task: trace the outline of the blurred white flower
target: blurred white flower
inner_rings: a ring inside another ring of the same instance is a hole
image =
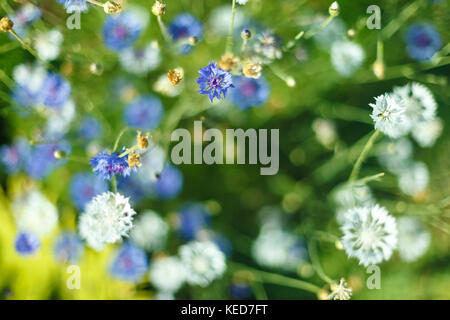
[[[404,124],[406,132],[415,129],[415,126],[422,122],[426,122],[434,119],[436,114],[437,104],[428,88],[418,83],[409,83],[402,87],[398,87],[394,88],[392,95],[405,109],[404,113],[405,120]]]
[[[131,231],[130,237],[134,243],[148,251],[153,251],[162,249],[165,245],[167,239],[169,228],[168,224],[155,212],[151,210],[147,210],[139,216],[136,220],[133,228]]]
[[[154,84],[152,89],[161,94],[169,97],[173,97],[178,96],[181,92],[184,86],[184,82],[181,82],[181,83],[177,85],[173,85],[170,81],[166,73],[162,75],[161,75]]]
[[[362,48],[359,44],[349,41],[344,41],[336,41],[332,44],[331,51],[331,61],[333,65],[336,70],[341,76],[348,77],[354,74],[359,68],[362,64],[365,58],[364,52]]]
[[[425,254],[428,248],[431,241],[431,236],[429,232],[425,229],[421,221],[414,217],[404,216],[397,219],[398,233],[398,249],[400,256],[403,261],[410,262],[414,261],[418,259]]]
[[[63,41],[63,35],[58,29],[54,29],[49,31],[36,34],[34,41],[34,46],[40,58],[44,60],[49,61],[56,59],[60,53],[60,48]]]
[[[208,241],[202,242],[196,241],[192,241],[180,247],[180,257],[187,270],[187,276],[186,281],[190,284],[204,287],[214,280],[222,275],[226,269],[225,256],[215,243]]]
[[[31,231],[41,237],[49,234],[58,223],[58,214],[57,209],[43,194],[36,190],[29,192],[28,194],[13,201],[12,206],[12,211],[18,230]]]
[[[399,104],[398,101],[388,94],[384,94],[375,98],[375,104],[369,104],[373,109],[371,117],[375,123],[375,129],[380,129],[380,131],[389,136],[395,138],[397,138],[407,133],[407,127],[405,127],[404,113],[405,107]]]
[[[407,137],[403,137],[395,140],[390,139],[386,139],[381,145],[381,147],[377,154],[377,156],[379,163],[392,173],[399,174],[404,168],[406,164],[412,161],[413,150],[413,146],[411,141]]]
[[[236,0],[237,3],[241,5],[243,5],[248,4],[246,3],[250,0]]]
[[[99,251],[104,248],[107,243],[114,243],[120,240],[122,236],[127,236],[132,226],[133,217],[136,213],[131,207],[129,203],[129,199],[118,193],[106,192],[95,197],[86,205],[84,213],[80,216],[79,225],[79,231],[82,238],[86,240],[88,245],[95,250]]]
[[[128,72],[140,75],[144,74],[152,70],[156,69],[159,65],[161,61],[160,48],[156,42],[148,45],[143,48],[127,48],[121,51],[119,56],[120,62],[123,68]]]
[[[425,190],[428,185],[429,179],[429,173],[426,165],[422,162],[415,162],[405,167],[399,174],[398,181],[400,190],[406,194],[412,196],[416,195]]]
[[[252,248],[252,254],[255,260],[259,265],[272,268],[277,268],[289,270],[294,270],[303,262],[307,259],[307,253],[301,238],[280,229],[263,229],[254,242]]]
[[[344,278],[341,278],[339,284],[337,283],[332,283],[331,285],[331,289],[332,291],[328,297],[329,300],[349,300],[352,294],[352,289],[348,287],[347,283]]]
[[[31,94],[37,94],[41,88],[44,81],[47,75],[47,71],[42,65],[36,64],[30,65],[32,64],[20,64],[13,69],[13,78],[16,82],[18,84],[28,89]]]
[[[70,99],[65,102],[63,106],[59,109],[51,108],[53,109],[47,108],[47,109],[50,114],[47,120],[46,127],[46,132],[49,136],[56,137],[61,137],[70,130],[70,126],[76,115],[75,110],[75,104],[73,100]]]
[[[430,147],[434,145],[436,140],[438,139],[441,134],[443,130],[443,122],[440,118],[436,118],[430,121],[422,122],[418,123],[412,131],[412,136],[417,143],[422,147]]]
[[[344,183],[336,188],[332,193],[333,199],[336,204],[337,204],[336,217],[337,222],[341,225],[345,222],[347,218],[346,216],[350,209],[354,207],[373,205],[375,204],[375,200],[370,189],[366,184],[360,183]]]
[[[389,215],[387,209],[378,205],[372,206],[356,207],[349,210],[347,214],[347,219],[341,228],[344,234],[342,238],[342,244],[346,253],[349,258],[353,257],[358,259],[360,264],[367,266],[380,263],[384,260],[388,260],[391,256],[397,244],[397,232],[395,218]]]
[[[212,29],[212,31],[220,35],[225,35],[228,33],[229,25],[231,17],[231,5],[224,5],[214,9],[211,13],[209,21],[209,24]],[[236,8],[235,16],[234,21],[234,29],[240,32],[244,25],[246,20],[246,18],[240,9]]]
[[[152,264],[150,268],[150,280],[155,287],[161,292],[168,293],[173,293],[179,290],[185,281],[186,277],[186,271],[185,267],[179,258],[175,257],[164,257],[155,260]]]
[[[316,33],[312,38],[316,41],[318,46],[324,50],[329,51],[332,45],[338,41],[341,41],[346,32],[347,28],[343,20],[339,17],[335,17],[326,27]],[[323,22],[326,17],[320,16],[315,22],[315,26],[319,26]]]
[[[315,133],[317,140],[324,146],[328,148],[332,148],[333,144],[336,142],[337,138],[337,133],[336,128],[334,124],[331,120],[319,118],[313,121],[312,126],[313,129]]]

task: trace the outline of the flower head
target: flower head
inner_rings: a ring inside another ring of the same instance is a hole
[[[391,256],[397,244],[397,232],[395,218],[389,215],[386,209],[378,205],[370,206],[354,207],[346,214],[347,218],[341,228],[344,234],[342,238],[342,244],[348,257],[354,257],[358,259],[360,263],[366,267],[373,264],[379,264],[384,260],[388,260]]]
[[[123,280],[135,283],[139,282],[147,271],[149,266],[148,259],[145,252],[140,248],[129,242],[127,242],[117,249],[110,269],[111,273],[113,276]]]
[[[179,290],[185,281],[186,277],[186,269],[180,259],[176,257],[162,257],[153,262],[150,269],[150,280],[155,287],[161,292],[169,293],[173,293]]]
[[[100,138],[101,134],[102,136],[103,129],[102,125],[96,118],[88,116],[83,118],[79,127],[78,132],[81,137],[86,140],[91,140],[96,138]]]
[[[365,58],[364,52],[361,46],[355,42],[338,40],[333,43],[331,49],[331,60],[332,64],[335,69],[340,75],[344,77],[348,77],[354,74],[359,68],[362,64]]]
[[[209,65],[199,70],[200,77],[196,80],[200,87],[199,93],[208,95],[211,102],[213,102],[214,98],[220,99],[224,99],[226,96],[228,88],[234,88],[234,85],[232,83],[232,76],[230,72],[217,67],[217,63],[211,62],[210,61]]]
[[[157,0],[152,7],[152,13],[156,16],[161,16],[165,14],[166,8],[166,4],[163,2]]]
[[[104,23],[103,32],[103,36],[105,44],[108,48],[115,51],[119,51],[129,47],[135,42],[140,35],[142,30],[142,21],[131,12],[123,12],[117,16],[108,16]]]
[[[239,57],[235,56],[233,53],[229,52],[228,52],[223,55],[222,56],[219,62],[219,67],[225,71],[230,70],[236,67],[238,67],[237,66],[239,62]]]
[[[398,102],[395,98],[388,94],[384,94],[375,98],[375,104],[369,104],[373,109],[371,117],[375,123],[375,128],[380,130],[382,132],[391,137],[396,138],[404,134],[405,132],[405,124],[404,115],[405,107]]]
[[[116,174],[121,175],[125,177],[129,175],[132,170],[129,166],[128,161],[128,155],[121,157],[116,153],[114,152],[110,154],[104,151],[91,159],[90,163],[94,172],[99,175],[104,179],[111,180],[112,175]]]
[[[15,245],[14,245],[16,250],[20,255],[27,256],[34,254],[40,247],[41,245],[40,241],[36,234],[32,232],[27,231],[25,232],[20,232],[16,237],[15,241]]]
[[[155,43],[151,43],[146,46],[142,48],[127,48],[121,51],[119,56],[122,67],[127,71],[134,74],[142,75],[157,68],[161,61],[161,56],[159,46]]]
[[[57,260],[62,263],[77,263],[83,254],[84,250],[84,246],[82,241],[78,234],[71,232],[65,232],[58,237],[55,242],[54,247],[54,254]]]
[[[223,274],[226,268],[225,256],[213,242],[207,241],[204,242],[194,241],[186,244],[180,247],[180,254],[181,260],[187,271],[187,276],[186,281],[190,284],[204,287]]]
[[[170,82],[174,85],[178,85],[180,83],[184,76],[184,72],[183,69],[179,68],[175,69],[173,69],[169,70],[168,74],[168,78]]]
[[[211,222],[211,214],[203,204],[197,203],[192,203],[182,207],[178,215],[178,231],[183,238],[190,240],[194,239],[198,233],[200,231],[209,227]]]
[[[191,51],[193,47],[187,40],[191,37],[196,37],[200,42],[203,37],[203,27],[200,21],[198,20],[192,15],[188,13],[181,13],[175,17],[169,25],[168,30],[173,40],[179,43],[178,50],[181,54],[187,54]]]
[[[131,207],[129,203],[129,199],[124,197],[120,193],[105,192],[91,200],[86,206],[84,213],[81,216],[79,222],[79,229],[81,237],[86,240],[88,245],[97,251],[103,249],[106,244],[114,243],[120,240],[122,236],[127,236],[132,227],[133,215],[137,214]]]
[[[413,196],[417,195],[425,190],[428,185],[429,181],[429,173],[426,165],[422,162],[413,162],[415,163],[405,164],[402,170],[400,170],[398,180],[400,190],[406,194]]]
[[[82,12],[84,12],[88,10],[88,4],[86,0],[57,0],[58,3],[64,4],[65,9],[71,12],[77,11]]]
[[[93,198],[98,195],[108,190],[108,185],[104,180],[97,176],[91,173],[77,173],[72,179],[70,183],[70,194],[73,202],[78,210],[84,210],[85,205]]]
[[[144,95],[136,98],[128,104],[125,110],[124,115],[127,125],[135,127],[145,130],[150,130],[155,128],[158,126],[162,119],[164,111],[161,101],[157,97],[150,95]]]
[[[181,171],[177,167],[167,164],[160,173],[154,185],[156,195],[161,199],[171,199],[177,196],[181,192],[183,184],[183,175]]]
[[[256,40],[253,49],[261,59],[263,63],[267,64],[272,62],[272,61],[277,59],[281,59],[282,55],[281,46],[281,38],[271,30],[267,30],[257,35]]]
[[[13,28],[14,24],[12,20],[7,17],[4,17],[0,19],[0,30],[4,32],[7,32]]]
[[[46,106],[52,108],[59,108],[63,106],[65,102],[69,99],[71,90],[71,86],[63,77],[58,74],[54,73],[49,73],[46,77],[40,89],[39,96],[39,100]]]
[[[252,78],[248,78],[244,76],[234,76],[233,81],[235,88],[231,91],[230,95],[230,99],[232,103],[238,106],[241,110],[246,110],[252,107],[259,106],[263,104],[268,100],[270,93],[270,88],[267,82],[263,76],[257,79]]]
[[[406,33],[407,51],[408,55],[412,58],[418,61],[422,61],[431,59],[434,54],[439,50],[442,44],[441,38],[438,32],[433,25],[425,23],[415,23],[409,27]]]
[[[402,260],[408,262],[412,262],[417,260],[426,253],[431,241],[431,235],[425,228],[420,220],[414,217],[410,216],[403,216],[398,219],[397,223],[398,227],[398,249],[400,256]]]
[[[132,241],[138,245],[146,250],[151,251],[161,250],[164,246],[166,242],[169,230],[169,226],[155,211],[147,210],[139,216],[135,223],[134,227],[131,232],[130,236]]]
[[[53,29],[45,32],[41,32],[36,35],[34,39],[34,46],[40,58],[44,60],[49,61],[56,59],[60,53],[60,48],[63,41],[63,36],[61,32],[57,29]]]
[[[443,122],[441,118],[437,118],[432,120],[418,123],[415,128],[412,132],[412,136],[419,146],[424,147],[432,147],[441,134],[443,130]]]
[[[349,300],[352,294],[352,289],[347,286],[347,283],[344,278],[341,278],[339,284],[337,283],[332,283],[331,285],[331,289],[332,291],[328,297],[329,300]]]

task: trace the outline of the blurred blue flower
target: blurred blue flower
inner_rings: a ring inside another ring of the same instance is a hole
[[[15,243],[15,250],[21,255],[26,256],[30,255],[34,253],[39,249],[41,244],[39,239],[35,233],[26,231],[27,232],[21,232],[16,236]]]
[[[253,292],[252,288],[248,283],[242,282],[235,282],[230,285],[229,290],[230,295],[234,298],[239,300],[248,299],[252,296]]]
[[[162,171],[159,178],[154,185],[156,195],[160,198],[165,200],[174,198],[181,192],[183,184],[183,175],[179,169],[171,165],[167,164]]]
[[[115,256],[110,269],[112,275],[120,279],[131,282],[136,283],[140,281],[147,271],[149,265],[147,257],[145,251],[130,242],[125,243],[116,251]]]
[[[32,146],[31,151],[28,156],[25,160],[24,168],[26,173],[31,177],[35,179],[41,179],[45,177],[50,174],[53,170],[66,162],[66,160],[62,159],[56,159],[54,156],[54,151],[61,150],[69,154],[71,150],[70,146],[67,142],[63,141],[62,142],[52,143],[45,143],[39,144]]]
[[[30,152],[30,146],[28,142],[25,138],[17,137],[13,144],[9,146],[6,145],[0,146],[0,161],[3,165],[9,174],[15,173],[19,171],[23,168],[24,161],[28,156]]]
[[[91,173],[77,173],[72,179],[70,185],[70,190],[71,198],[78,210],[83,211],[86,204],[88,202],[94,197],[108,190],[108,186],[106,182],[102,179],[96,176]]]
[[[11,97],[12,99],[18,106],[31,107],[35,106],[39,101],[38,98],[38,93],[32,93],[29,89],[24,86],[17,84],[15,84],[11,92]]]
[[[130,102],[125,110],[124,115],[127,125],[145,130],[150,130],[156,128],[159,124],[163,116],[164,111],[162,104],[158,98],[154,96],[150,95],[144,95],[137,98]]]
[[[233,76],[233,82],[235,89],[231,90],[230,95],[231,102],[236,105],[242,110],[246,110],[251,107],[261,105],[265,103],[269,97],[270,93],[270,88],[267,82],[263,76],[257,79],[252,78],[248,78],[244,76]]]
[[[106,20],[104,24],[103,31],[103,36],[105,44],[108,48],[115,51],[119,51],[125,48],[129,47],[137,40],[141,33],[142,29],[142,24],[138,18],[133,14],[129,12],[123,12],[118,15],[109,15]]]
[[[58,237],[55,242],[54,247],[54,253],[57,260],[62,263],[75,263],[79,261],[84,252],[84,246],[82,241],[78,234],[74,232],[65,232]]]
[[[103,129],[103,128],[100,122],[96,119],[93,117],[87,116],[82,119],[82,120],[78,130],[79,134],[83,139],[90,140],[97,138],[98,138],[102,135]]]
[[[426,23],[413,23],[408,29],[406,33],[407,51],[408,55],[412,58],[418,61],[422,61],[431,59],[434,54],[441,48],[442,43],[441,38],[438,32],[433,25]]]
[[[206,207],[202,204],[198,203],[192,203],[182,207],[178,214],[179,223],[178,227],[178,231],[183,238],[187,240],[191,240],[194,239],[198,232],[205,229],[209,228],[211,224],[211,218],[210,213]]]
[[[131,174],[132,169],[129,168],[128,161],[128,155],[123,157],[119,157],[119,154],[115,153],[114,152],[110,154],[104,151],[91,159],[90,163],[92,166],[94,173],[100,176],[104,179],[111,180],[112,175],[118,174],[123,176],[127,176]]]
[[[179,42],[178,50],[182,54],[188,54],[192,50],[192,46],[186,42],[189,37],[197,37],[200,42],[203,37],[203,27],[200,21],[192,15],[188,13],[183,13],[176,16],[170,24],[168,30],[173,40]]]
[[[60,108],[68,99],[70,95],[71,89],[70,85],[63,77],[58,74],[54,73],[49,73],[46,78],[39,93],[39,99],[45,106],[53,108]]]
[[[199,93],[208,95],[212,103],[214,98],[221,99],[226,97],[227,90],[234,87],[232,83],[232,76],[230,72],[217,67],[217,63],[210,62],[208,66],[201,68],[198,72],[201,76],[196,80],[200,87]]]
[[[14,14],[10,16],[10,17],[14,24],[14,30],[20,37],[25,37],[28,31],[28,28],[32,22],[38,19],[41,15],[40,9],[33,5],[29,4],[25,4],[20,6]],[[12,38],[14,36],[10,35]]]
[[[63,4],[66,10],[70,10],[73,12],[77,11],[84,12],[88,10],[88,2],[87,4],[86,0],[57,0],[58,3]]]
[[[226,256],[230,256],[232,252],[233,248],[231,243],[229,239],[224,236],[219,234],[213,233],[211,239],[219,248]]]

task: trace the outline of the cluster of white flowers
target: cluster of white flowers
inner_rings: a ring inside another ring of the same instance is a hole
[[[178,257],[164,257],[155,260],[152,264],[150,270],[150,280],[154,286],[158,289],[160,293],[172,294],[179,290],[185,281],[187,276],[186,269],[181,261]]]
[[[404,134],[404,128],[405,118],[404,113],[405,109],[403,105],[396,99],[392,95],[388,94],[384,94],[375,98],[375,103],[368,104],[373,108],[371,116],[375,124],[375,129],[378,129],[385,134],[393,138],[397,138]]]
[[[35,232],[34,233],[39,236],[47,236],[54,228],[58,222],[58,212],[56,207],[42,194],[38,191],[34,190],[22,197],[16,199],[12,204],[12,212],[17,226],[19,230]]]
[[[414,162],[405,167],[399,174],[398,181],[400,190],[406,194],[413,196],[418,194],[424,191],[428,185],[429,179],[429,173],[426,165],[422,162]]]
[[[431,237],[430,233],[426,230],[420,220],[414,217],[407,216],[403,216],[397,220],[398,232],[398,248],[399,254],[402,260],[409,262],[415,261],[425,254],[428,248],[431,241]]]
[[[367,266],[380,263],[390,258],[397,244],[397,231],[395,218],[389,215],[385,208],[378,205],[370,206],[354,207],[346,214],[347,218],[341,228],[343,232],[342,244],[346,253],[349,257],[354,257],[358,259],[360,264]]]
[[[161,58],[160,49],[157,43],[154,42],[149,44],[143,48],[127,48],[121,51],[119,56],[121,65],[123,66],[124,70],[135,74],[142,75],[157,68],[161,62]]]
[[[106,244],[114,243],[120,240],[123,236],[127,236],[132,227],[133,215],[137,214],[131,207],[129,203],[129,199],[118,193],[106,192],[95,197],[86,205],[84,213],[80,216],[79,225],[79,231],[82,238],[85,239],[88,245],[95,250],[100,250],[104,248]]]
[[[153,251],[162,249],[164,247],[169,231],[169,227],[167,223],[154,211],[148,210],[143,213],[136,221],[130,235],[131,240],[138,245],[148,251]]]
[[[201,242],[199,241],[192,241],[180,247],[179,252],[181,260],[187,271],[187,275],[186,280],[189,284],[202,286],[203,287],[207,286],[210,282],[219,277],[224,273],[226,267],[225,254],[219,249],[215,243],[208,241]]]

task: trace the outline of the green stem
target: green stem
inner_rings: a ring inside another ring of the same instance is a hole
[[[232,12],[227,39],[225,51],[225,53],[230,51],[232,46],[233,38],[233,34],[234,22],[236,10],[236,0],[232,0]]]
[[[51,65],[47,62],[40,58],[36,51],[29,46],[13,29],[10,29],[9,32],[20,42],[21,46],[31,54],[38,60],[44,64],[48,69],[53,69],[53,66]]]
[[[122,137],[127,131],[133,129],[129,127],[125,127],[127,128],[122,129],[116,139],[115,142],[114,146],[112,151],[115,152],[116,152],[117,149],[119,144],[120,140]]]
[[[117,180],[115,175],[113,175],[111,179],[111,186],[112,192],[117,193]]]
[[[162,20],[161,16],[157,16],[157,20],[160,27],[160,29],[164,39],[167,43],[169,43],[171,42],[171,38],[163,21]]]
[[[383,172],[379,173],[374,175],[368,176],[364,178],[357,180],[356,183],[366,184],[367,183],[373,181],[378,181],[381,179],[378,179],[382,177],[386,174]]]
[[[314,269],[321,279],[330,284],[334,281],[326,275],[323,270],[320,264],[317,252],[316,244],[313,239],[308,242],[308,249],[312,264]]]
[[[0,80],[11,90],[13,89],[14,85],[14,81],[10,78],[8,76],[1,68],[0,71]]]
[[[380,129],[378,129],[374,131],[374,132],[370,137],[366,144],[365,145],[361,153],[356,161],[355,165],[354,165],[349,178],[349,182],[352,182],[357,178],[362,164],[371,148],[372,148],[374,143],[376,139],[380,133]]]
[[[424,3],[424,1],[422,0],[416,0],[418,1],[414,1],[400,12],[395,19],[390,22],[387,26],[383,28],[382,35],[383,39],[388,39],[392,37],[408,19],[414,15],[420,8]]]
[[[316,28],[308,31],[304,36],[305,39],[308,39],[315,35],[318,32],[322,30],[333,20],[335,16],[329,15],[327,19],[321,24]]]

